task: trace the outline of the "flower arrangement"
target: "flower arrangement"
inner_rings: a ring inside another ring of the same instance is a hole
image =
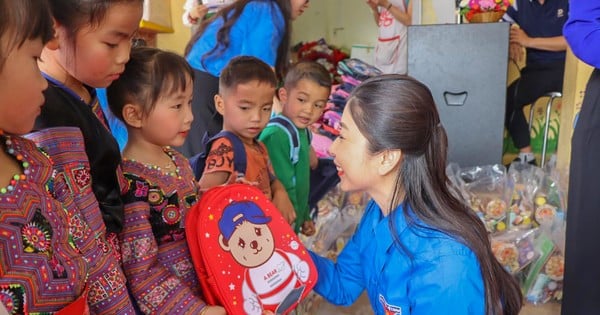
[[[459,4],[460,14],[464,16],[468,21],[473,22],[475,21],[480,22],[495,22],[499,20],[510,5],[510,0],[462,0]],[[481,18],[477,18],[483,15],[487,15],[489,20],[481,20]]]

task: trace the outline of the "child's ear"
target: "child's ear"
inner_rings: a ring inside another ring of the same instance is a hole
[[[387,150],[380,153],[380,157],[379,172],[380,175],[386,175],[395,170],[401,163],[403,155],[401,150]]]
[[[64,35],[64,28],[60,27],[60,25],[57,21],[57,20],[53,18],[53,35],[51,39],[46,43],[45,48],[47,48],[51,50],[56,50],[60,47],[59,42],[59,38],[60,38],[66,35],[65,33]]]
[[[220,94],[216,94],[214,97],[215,107],[218,113],[222,115],[224,114],[224,106],[225,106],[223,98]]]
[[[143,113],[142,109],[139,105],[131,104],[127,104],[123,107],[122,112],[123,118],[126,125],[136,128],[141,128],[142,124],[143,117]]]
[[[285,87],[280,87],[278,91],[279,101],[280,99],[280,104],[284,105],[287,104],[288,98],[288,96],[287,91]]]

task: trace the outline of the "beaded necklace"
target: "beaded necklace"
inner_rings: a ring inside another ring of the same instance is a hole
[[[180,169],[175,160],[175,156],[166,146],[163,150],[170,158],[171,162],[162,167],[152,164],[140,162],[130,158],[124,157],[123,160],[128,161],[135,163],[138,163],[149,169],[158,171],[169,176],[176,177],[180,177]],[[172,165],[175,165],[175,169],[172,171],[168,170],[172,168]]]
[[[13,143],[10,136],[4,134],[2,130],[0,130],[0,138],[4,139],[5,148],[6,152],[10,155],[14,157],[21,165],[23,174],[18,173],[12,176],[8,186],[0,188],[0,195],[9,193],[13,191],[17,185],[18,181],[24,181],[30,173],[29,166],[30,166],[29,162],[25,160],[22,154],[17,153],[13,147]]]

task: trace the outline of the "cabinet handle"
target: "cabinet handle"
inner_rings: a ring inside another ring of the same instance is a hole
[[[468,92],[467,91],[457,92],[453,92],[445,91],[443,94],[445,102],[447,106],[463,106],[465,103],[468,96]]]

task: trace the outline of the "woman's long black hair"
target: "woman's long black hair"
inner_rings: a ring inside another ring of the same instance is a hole
[[[390,206],[390,216],[404,215],[411,226],[416,229],[432,229],[439,230],[467,246],[474,252],[479,262],[484,285],[486,314],[518,314],[522,304],[522,296],[517,281],[501,266],[492,253],[488,234],[483,223],[467,205],[452,194],[450,182],[446,175],[447,139],[446,132],[442,125],[431,93],[425,85],[408,76],[400,75],[384,75],[367,80],[354,90],[347,105],[358,128],[369,142],[369,152],[374,153],[397,149],[402,151],[403,160],[397,175],[395,188]],[[411,254],[406,245],[401,243],[397,235],[394,220],[390,220],[390,227],[395,238],[395,243],[410,256]],[[427,227],[414,221],[407,212],[409,208]],[[402,213],[397,213],[395,209],[401,204],[406,205]]]

